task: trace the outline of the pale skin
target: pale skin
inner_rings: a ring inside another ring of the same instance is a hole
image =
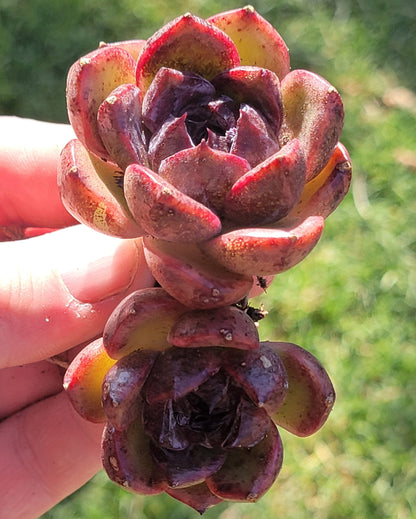
[[[19,235],[19,229],[27,227],[44,227],[60,229],[35,238],[1,242],[0,250],[0,519],[28,519],[38,517],[85,483],[101,468],[100,439],[103,425],[86,422],[74,411],[62,389],[62,368],[50,362],[51,357],[70,351],[100,335],[107,318],[116,305],[130,292],[153,285],[153,280],[144,263],[140,240],[121,240],[103,235],[77,224],[61,204],[56,182],[56,173],[60,150],[73,136],[71,127],[16,118],[0,117],[0,232]]]

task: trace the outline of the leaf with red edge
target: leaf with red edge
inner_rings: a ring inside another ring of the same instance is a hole
[[[238,50],[242,66],[250,65],[270,70],[277,74],[280,80],[290,71],[290,60],[288,48],[280,35],[271,24],[256,12],[254,8],[249,6],[217,14],[207,19],[208,22],[214,25],[226,33],[232,39]]]
[[[225,213],[228,218],[239,223],[251,225],[259,223],[263,224],[279,220],[288,214],[298,201],[303,189],[306,169],[304,155],[298,141],[294,139],[280,150],[243,176],[239,178],[227,194],[225,201]]]
[[[323,231],[324,219],[319,216],[311,216],[302,221],[287,227],[279,228],[279,221],[274,226],[240,229],[223,234],[200,244],[200,248],[210,257],[227,269],[233,272],[245,275],[266,276],[279,273],[293,267],[308,255],[317,243]]]
[[[287,75],[281,83],[281,89],[284,108],[284,119],[279,137],[282,143],[286,143],[295,138],[298,139],[304,151],[306,160],[306,181],[311,180],[324,168],[331,156],[342,132],[344,113],[343,104],[340,96],[336,89],[327,81],[318,75],[306,70],[294,70]]]
[[[99,108],[97,116],[99,132],[102,140],[112,160],[124,171],[129,164],[136,163],[147,165],[148,161],[142,130],[140,126],[141,111],[140,104],[140,91],[135,85],[129,84],[118,86],[103,102]]]
[[[147,495],[158,494],[164,491],[167,487],[167,482],[159,468],[155,463],[150,451],[150,439],[144,431],[142,424],[140,420],[136,420],[126,429],[118,431],[112,425],[107,424],[104,430],[102,441],[102,460],[104,468],[109,478],[114,482],[128,490]]]
[[[325,422],[333,406],[335,399],[335,392],[329,376],[319,361],[308,351],[292,343],[276,342],[265,342],[269,347],[279,355],[285,367],[288,378],[288,392],[285,400],[282,405],[271,417],[275,422],[297,436],[308,436],[316,432]]]
[[[158,353],[151,350],[140,350],[132,353],[121,359],[113,366],[109,370],[104,378],[102,389],[102,403],[105,414],[112,425],[117,429],[124,429],[134,420],[138,417],[141,410],[141,402],[140,393]]]
[[[138,349],[144,349],[160,351],[169,347],[167,340],[168,332],[175,321],[181,314],[187,310],[181,303],[174,299],[161,288],[149,288],[136,291],[125,298],[113,311],[105,326],[103,336],[104,347],[112,358],[119,359]]]
[[[128,40],[106,43],[108,42],[101,42],[99,47],[101,48],[106,47],[110,47],[115,46],[127,51],[132,56],[135,61],[137,61],[139,55],[143,47],[146,43],[146,40],[142,39],[134,39],[132,40]]]
[[[224,500],[216,496],[210,491],[205,482],[199,484],[176,489],[169,488],[165,491],[168,495],[193,508],[202,515],[207,509],[220,503]]]
[[[137,84],[141,90],[146,91],[149,87],[157,72],[162,67],[167,67],[183,71],[191,71],[204,77],[210,79],[222,71],[239,65],[240,61],[236,47],[228,36],[202,19],[189,13],[177,18],[163,27],[148,40],[139,57],[137,67]]]
[[[230,306],[223,307],[209,310],[192,310],[181,315],[177,320],[171,329],[168,336],[168,342],[175,346],[184,348],[218,346],[245,349],[256,349],[259,344],[259,339],[258,330],[254,322],[246,313],[236,307]]]
[[[226,461],[220,470],[206,480],[208,488],[216,495],[222,499],[239,501],[256,502],[270,488],[280,471],[283,459],[283,446],[277,428],[272,424],[264,439],[252,448],[246,449],[232,449],[228,452]]]
[[[131,164],[125,172],[124,185],[125,196],[131,212],[138,223],[151,235],[161,239],[170,241],[191,242],[208,239],[220,233],[221,229],[221,222],[217,215],[205,206],[180,191],[156,173],[140,164]]]
[[[104,46],[81,58],[72,65],[68,73],[67,84],[67,103],[69,120],[78,138],[89,150],[101,157],[108,158],[108,152],[103,144],[98,130],[97,115],[99,107],[103,101],[117,86],[127,83],[135,83],[135,61],[128,51],[116,46]]]
[[[264,343],[260,343],[259,349],[253,350],[248,350],[228,349],[223,352],[223,364],[224,368],[231,376],[244,390],[250,399],[257,405],[264,408],[269,413],[275,412],[281,405],[287,395],[288,385],[286,371],[283,363],[278,355]]]
[[[212,308],[234,304],[248,295],[253,284],[253,276],[230,272],[220,265],[213,262],[195,245],[187,243],[177,243],[160,240],[146,235],[143,240],[145,257],[152,274],[163,288],[173,297],[186,306],[197,309]]]
[[[323,170],[315,177],[305,184],[302,194],[298,203],[281,223],[301,220],[310,215],[318,215],[325,218],[333,212],[343,199],[349,190],[352,172],[351,160],[345,146],[338,142],[329,161]]]
[[[101,390],[104,377],[110,368],[114,365],[115,361],[109,357],[103,346],[101,337],[89,344],[81,350],[71,363],[65,374],[63,382],[63,386],[73,406],[82,417],[93,422],[104,422],[106,419],[101,402]]]
[[[159,173],[162,177],[173,185],[180,191],[216,212],[221,217],[224,210],[224,202],[226,194],[237,180],[250,169],[249,163],[241,157],[210,148],[204,140],[199,145],[192,148],[180,151],[174,155],[165,159],[159,169]]]
[[[124,196],[123,190],[120,186],[118,180],[122,174],[119,170],[109,163],[104,162],[88,153],[79,140],[73,139],[62,150],[58,173],[58,185],[64,206],[76,219],[102,233],[123,238],[132,238],[142,236],[145,232],[133,219],[128,209]]]

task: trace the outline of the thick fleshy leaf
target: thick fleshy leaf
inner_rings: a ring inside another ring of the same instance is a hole
[[[101,338],[92,342],[80,351],[71,363],[66,372],[64,378],[63,385],[73,406],[82,417],[93,422],[104,422],[106,419],[101,403],[101,390],[104,377],[110,368],[114,365],[115,361],[109,357],[103,346]]]
[[[187,309],[160,288],[140,289],[126,297],[115,309],[105,325],[103,337],[104,345],[108,353],[112,358],[119,359],[132,352],[139,349],[144,349],[160,351],[168,347],[167,338],[168,333],[175,320]]]
[[[143,47],[146,43],[146,40],[140,39],[136,39],[132,40],[128,40],[115,42],[105,43],[107,42],[101,42],[99,48],[107,47],[111,46],[109,47],[115,46],[127,51],[132,56],[135,61],[137,61],[139,55]]]
[[[213,263],[196,245],[181,243],[173,243],[146,236],[143,241],[146,260],[153,275],[162,287],[173,297],[186,306],[197,309],[212,308],[233,304],[241,300],[249,293],[253,283],[252,275],[244,275],[233,273],[217,264]]]
[[[250,448],[259,443],[266,435],[273,424],[272,423],[267,411],[263,408],[259,407],[246,398],[242,398],[238,406],[234,423],[230,432],[223,444],[224,448],[230,449],[235,448]]]
[[[206,480],[208,488],[216,495],[222,499],[240,501],[255,502],[270,488],[280,471],[283,459],[283,448],[279,433],[273,424],[264,439],[252,448],[248,449],[231,449],[228,453],[226,461],[220,470]]]
[[[155,461],[165,475],[170,488],[179,488],[202,483],[205,479],[213,474],[220,469],[224,462],[226,457],[226,453],[220,449],[211,449],[197,445],[193,445],[184,451],[178,451],[163,449],[159,449],[152,444],[152,453]]]
[[[147,153],[142,132],[140,125],[141,111],[139,98],[140,92],[136,86],[131,84],[126,84],[118,87],[106,98],[100,106],[97,114],[99,132],[102,140],[112,160],[124,171],[129,164],[136,163],[147,165]]]
[[[189,71],[199,74],[207,79],[211,79],[220,72],[239,65],[240,61],[236,47],[227,35],[198,17],[188,13],[177,18],[163,27],[148,40],[139,57],[137,68],[137,84],[141,90],[147,91],[157,72],[162,67],[168,67],[182,71]]]
[[[292,227],[278,228],[279,223],[269,227],[264,227],[241,229],[226,233],[200,244],[200,248],[210,257],[230,271],[245,275],[266,276],[282,272],[294,266],[307,256],[317,243],[323,231],[324,219],[319,216],[309,217]]]
[[[268,346],[279,355],[287,371],[289,389],[284,403],[272,416],[273,421],[297,436],[308,436],[316,432],[325,422],[333,406],[335,399],[335,391],[327,373],[319,361],[310,353],[301,347],[291,343],[275,342],[267,342]]]
[[[142,424],[140,420],[136,420],[126,429],[120,431],[116,429],[111,425],[107,424],[104,430],[102,442],[102,462],[108,476],[112,481],[125,488],[131,491],[146,495],[157,494],[163,492],[167,488],[167,484],[163,474],[155,463],[150,451],[150,439],[144,431]]]
[[[171,115],[178,117],[186,113],[188,108],[194,105],[200,106],[205,105],[215,97],[215,88],[211,83],[202,77],[187,71],[183,72],[169,68],[162,67],[157,73],[152,83],[143,100],[143,120],[145,125],[152,133],[156,132],[169,117]]]
[[[67,103],[69,120],[78,138],[89,150],[101,157],[108,158],[108,152],[103,144],[98,130],[97,115],[99,107],[103,101],[117,86],[127,83],[135,83],[135,62],[129,52],[117,46],[104,46],[81,58],[72,65],[68,73],[67,84]]]
[[[279,80],[275,73],[267,69],[256,67],[239,67],[224,72],[215,77],[212,82],[218,93],[225,94],[240,104],[245,103],[257,109],[265,118],[268,122],[274,133],[277,136],[281,126],[283,115],[283,106]]]
[[[169,488],[165,491],[168,495],[193,508],[202,515],[207,509],[222,502],[222,499],[214,495],[208,488],[205,482],[202,483],[182,488],[174,488],[176,489]]]
[[[318,215],[325,218],[333,212],[346,195],[350,186],[352,170],[351,162],[347,149],[340,143],[338,143],[329,161],[323,170],[314,178],[305,185],[302,194],[298,203],[294,208],[281,223],[299,220],[310,215]]]
[[[141,409],[141,402],[140,393],[150,371],[157,356],[157,352],[150,350],[140,350],[134,352],[119,360],[115,365],[110,368],[105,377],[102,388],[102,403],[105,414],[112,425],[117,429],[123,429],[139,416]]]
[[[138,164],[131,164],[126,171],[124,181],[125,196],[131,212],[138,223],[143,228],[151,235],[161,239],[171,241],[190,242],[194,243],[208,239],[220,233],[221,229],[221,222],[217,215],[205,206],[176,189],[173,185],[151,170]]]
[[[186,113],[184,115],[178,118],[170,117],[152,137],[149,143],[148,153],[151,166],[154,171],[158,171],[161,163],[164,159],[184,149],[193,147],[193,143],[188,133],[185,122],[186,118]]]
[[[234,221],[253,225],[258,223],[263,224],[276,221],[286,216],[298,201],[303,189],[305,178],[305,160],[303,151],[297,139],[293,139],[279,151],[237,180],[228,193],[225,200],[225,213],[228,218]]]
[[[255,404],[263,408],[269,413],[275,412],[281,405],[285,398],[288,388],[288,382],[286,372],[283,363],[279,357],[273,350],[264,343],[260,343],[260,347],[255,350],[246,351],[235,349],[227,349],[224,353],[224,367],[234,380],[243,388],[246,393]]]
[[[221,358],[217,349],[196,348],[191,351],[190,349],[171,347],[160,354],[154,365],[145,385],[144,392],[147,403],[152,404],[170,399],[177,400],[197,388],[213,375],[218,372],[221,366]]]
[[[58,184],[62,200],[67,210],[79,221],[103,233],[124,238],[130,238],[142,236],[144,231],[133,219],[127,207],[122,188],[119,183],[122,173],[113,166],[89,154],[79,140],[73,139],[62,150],[58,174]]]
[[[143,409],[143,423],[146,431],[152,439],[154,443],[160,447],[175,450],[184,450],[189,447],[190,443],[188,437],[187,430],[178,425],[177,419],[172,400],[165,400],[160,402],[152,402],[150,405],[145,403]]]
[[[213,210],[221,217],[223,211],[225,196],[235,182],[250,169],[250,165],[245,159],[210,148],[204,140],[199,145],[193,148],[181,151],[163,161],[159,170],[160,175],[182,192]]]
[[[275,138],[271,138],[271,133],[268,129],[264,119],[249,105],[242,105],[240,108],[240,113],[237,124],[236,133],[229,151],[233,154],[237,155],[247,160],[253,168],[274,154],[279,150],[279,145]]]
[[[229,347],[243,349],[256,349],[259,344],[259,340],[258,331],[253,320],[244,312],[236,307],[229,306],[216,309],[206,310],[193,310],[185,313],[180,316],[171,329],[168,336],[168,341],[174,346],[187,348],[216,346]]]
[[[305,70],[294,70],[287,75],[281,83],[281,87],[284,109],[284,119],[281,131],[279,136],[282,143],[286,143],[295,138],[299,140],[305,153],[306,163],[306,181],[312,180],[323,169],[329,160],[339,139],[343,125],[344,113],[342,101],[338,92],[329,82],[316,74]]]
[[[280,80],[290,71],[290,61],[288,48],[282,38],[272,25],[256,12],[253,7],[248,6],[238,9],[220,13],[208,18],[208,22],[213,24],[227,34],[232,39],[238,50],[242,65],[255,66],[270,70],[277,74]]]

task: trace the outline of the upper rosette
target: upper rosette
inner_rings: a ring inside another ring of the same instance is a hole
[[[309,253],[319,239],[325,217],[334,210],[348,190],[351,170],[347,150],[338,142],[343,124],[343,106],[338,92],[323,78],[304,70],[290,70],[288,49],[277,31],[250,6],[216,15],[205,21],[188,13],[170,22],[148,39],[104,45],[74,63],[68,74],[67,97],[69,117],[77,137],[63,149],[59,180],[63,200],[68,210],[79,220],[103,232],[127,238],[148,235],[146,246],[154,256],[155,249],[167,251],[169,242],[190,244],[224,268],[244,276],[273,274],[291,267]]]

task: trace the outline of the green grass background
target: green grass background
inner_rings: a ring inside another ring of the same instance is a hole
[[[408,519],[416,517],[416,201],[416,5],[414,1],[360,0],[254,0],[251,4],[277,28],[290,47],[293,68],[308,68],[330,79],[344,98],[346,116],[343,140],[352,155],[354,174],[351,191],[336,212],[328,219],[322,239],[315,250],[303,263],[276,278],[273,285],[261,299],[270,314],[261,324],[262,338],[293,341],[311,350],[328,369],[337,391],[337,403],[325,427],[313,437],[301,439],[282,432],[285,449],[285,463],[276,484],[257,505],[226,503],[205,513],[207,518],[230,519],[274,518],[313,519]],[[0,0],[0,113],[65,122],[65,77],[71,62],[97,46],[98,42],[150,36],[160,25],[187,10],[203,17],[242,5],[235,1],[161,0],[60,0]],[[88,484],[44,515],[42,519],[119,519],[192,519],[199,515],[165,495],[157,497],[132,496],[111,483],[101,472]]]

